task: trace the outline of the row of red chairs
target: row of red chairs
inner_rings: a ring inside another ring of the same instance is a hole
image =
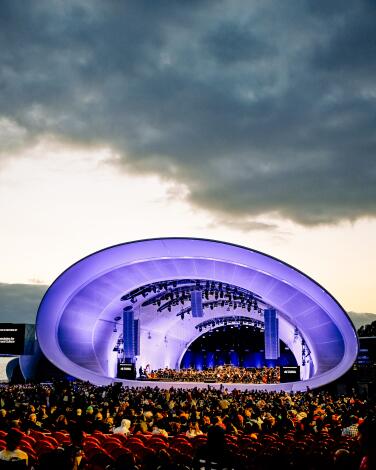
[[[154,457],[156,453],[163,449],[167,450],[177,462],[189,464],[192,460],[197,448],[206,442],[206,436],[202,435],[192,439],[183,434],[168,438],[162,435],[146,434],[139,434],[128,436],[120,434],[105,434],[97,431],[90,435],[86,435],[83,444],[85,456],[93,467],[98,464],[98,468],[103,468],[123,455],[129,453],[133,454],[139,463]],[[286,453],[304,453],[315,448],[328,453],[339,447],[355,452],[356,440],[351,438],[345,437],[335,441],[331,436],[323,434],[318,440],[309,435],[305,435],[301,440],[296,440],[294,433],[289,433],[282,438],[276,435],[262,435],[258,436],[238,435],[230,435],[226,436],[228,447],[232,454],[241,458],[248,458],[253,455],[262,454],[277,454],[282,451]],[[39,431],[31,431],[30,435],[24,434],[22,438],[20,448],[28,453],[30,459],[36,462],[46,453],[50,452],[58,447],[70,443],[70,435],[62,431],[43,433]],[[0,430],[0,449],[5,447],[5,432]]]

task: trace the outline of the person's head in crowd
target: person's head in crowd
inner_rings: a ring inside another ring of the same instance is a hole
[[[349,470],[354,467],[353,466],[353,462],[349,451],[350,450],[341,448],[335,451],[333,458],[334,469]]]
[[[367,417],[359,426],[358,429],[359,433],[358,437],[361,448],[364,455],[366,459],[367,465],[366,469],[369,470],[376,468],[376,416],[372,415]]]
[[[81,428],[80,428],[76,426],[72,426],[69,430],[69,432],[71,440],[72,445],[77,447],[81,447],[83,444],[84,439],[85,435]]]
[[[225,436],[225,432],[223,428],[217,425],[214,425],[209,428],[207,435],[207,444],[208,448],[214,451],[220,451],[220,450],[225,448],[226,444]]]
[[[19,446],[23,435],[19,430],[11,428],[5,438],[6,446],[7,450],[12,451],[16,450]]]

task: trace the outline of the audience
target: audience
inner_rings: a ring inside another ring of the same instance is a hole
[[[263,470],[268,468],[318,470],[339,468],[367,470],[376,468],[375,441],[375,404],[354,394],[335,396],[323,391],[319,392],[311,391],[304,392],[228,391],[225,386],[218,390],[211,387],[187,390],[179,388],[162,389],[147,387],[128,388],[115,385],[100,387],[88,383],[72,382],[71,383],[8,385],[0,385],[0,450],[0,460],[21,459],[25,465],[31,462],[35,469],[113,469],[128,468],[146,470],[177,468],[191,469],[206,468],[227,468]]]

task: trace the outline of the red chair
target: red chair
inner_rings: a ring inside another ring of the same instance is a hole
[[[19,443],[20,448],[26,452],[30,451],[34,451],[34,446],[33,446],[28,442],[21,439],[20,444]]]
[[[22,441],[26,441],[30,443],[31,445],[35,445],[36,441],[36,439],[31,436],[24,433],[23,433],[22,437]]]
[[[66,433],[62,431],[55,431],[54,433],[53,431],[52,437],[56,439],[59,443],[63,443],[70,442],[70,437],[69,433]]]
[[[167,443],[161,440],[152,440],[147,443],[147,448],[155,450],[157,452],[162,449],[168,449],[169,447]]]
[[[103,445],[102,444],[94,440],[93,441],[89,440],[90,441],[85,440],[83,443],[83,447],[86,448],[94,447],[99,448]]]
[[[135,443],[143,445],[145,445],[146,442],[148,442],[148,440],[144,441],[137,436],[132,436],[127,439],[127,443]]]
[[[96,430],[91,435],[91,437],[93,437],[97,439],[98,441],[103,442],[106,440],[106,435],[104,434],[100,431]]]
[[[44,443],[47,442],[51,444],[52,446],[57,447],[59,444],[57,440],[50,435],[42,434],[35,439],[35,441],[34,445],[37,445],[42,442]]]
[[[106,435],[106,438],[104,442],[106,442],[110,440],[118,440],[119,442],[123,442],[124,439],[126,439],[126,435],[125,437],[124,434],[116,433],[114,434]]]
[[[102,448],[112,455],[112,452],[116,449],[121,448],[123,447],[121,443],[119,441],[115,440],[108,440],[102,444]]]
[[[96,437],[92,436],[86,436],[84,439],[84,444],[93,443],[99,446],[100,446],[102,442]]]
[[[100,446],[92,444],[88,444],[90,445],[84,446],[84,453],[87,458],[88,459],[89,459],[94,455],[98,454],[97,453],[102,451],[102,449]]]
[[[133,455],[131,451],[123,447],[116,447],[118,448],[114,448],[111,452],[109,452],[112,457],[116,460],[117,459],[123,455],[128,454]]]
[[[102,450],[92,455],[88,461],[88,468],[91,470],[102,470],[106,468],[110,465],[114,463],[114,458],[105,451],[103,450]]]
[[[43,455],[47,453],[50,453],[54,451],[55,449],[53,447],[43,446],[39,448],[37,448],[35,453],[36,453],[38,459]]]
[[[122,444],[124,444],[128,439],[128,437],[126,435],[122,434],[118,433],[120,434],[113,434],[111,438],[109,439],[116,439]],[[142,442],[144,442],[143,440]]]
[[[45,437],[45,433],[44,433],[40,431],[36,430],[32,429],[34,430],[30,430],[30,436],[31,436],[37,440],[39,439],[43,439]]]
[[[133,454],[136,458],[137,463],[142,465],[145,461],[154,461],[156,453],[153,449],[150,449],[146,447],[137,450],[137,452],[133,452]],[[125,448],[126,449],[128,450],[129,449]]]
[[[123,446],[128,449],[136,453],[139,451],[141,451],[146,448],[145,447],[143,443],[139,442],[132,442],[129,441]]]
[[[129,437],[134,437],[138,438],[144,442],[146,441],[153,436],[151,432],[144,433],[138,432]]]
[[[48,447],[52,449],[54,449],[58,446],[56,445],[55,445],[51,442],[49,440],[43,439],[39,439],[41,440],[36,440],[38,441],[34,444],[33,448],[37,450],[38,449],[44,447]]]

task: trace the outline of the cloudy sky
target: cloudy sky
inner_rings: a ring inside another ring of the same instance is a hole
[[[121,242],[157,236],[191,236],[212,238],[241,244],[269,253],[299,268],[324,285],[348,311],[376,313],[375,271],[376,267],[376,37],[374,0],[306,0],[272,1],[138,0],[132,1],[44,0],[32,1],[2,0],[0,4],[0,225],[0,312],[10,312],[10,298],[30,306],[28,286],[14,294],[14,284],[33,284],[36,297],[70,264],[98,249]]]

